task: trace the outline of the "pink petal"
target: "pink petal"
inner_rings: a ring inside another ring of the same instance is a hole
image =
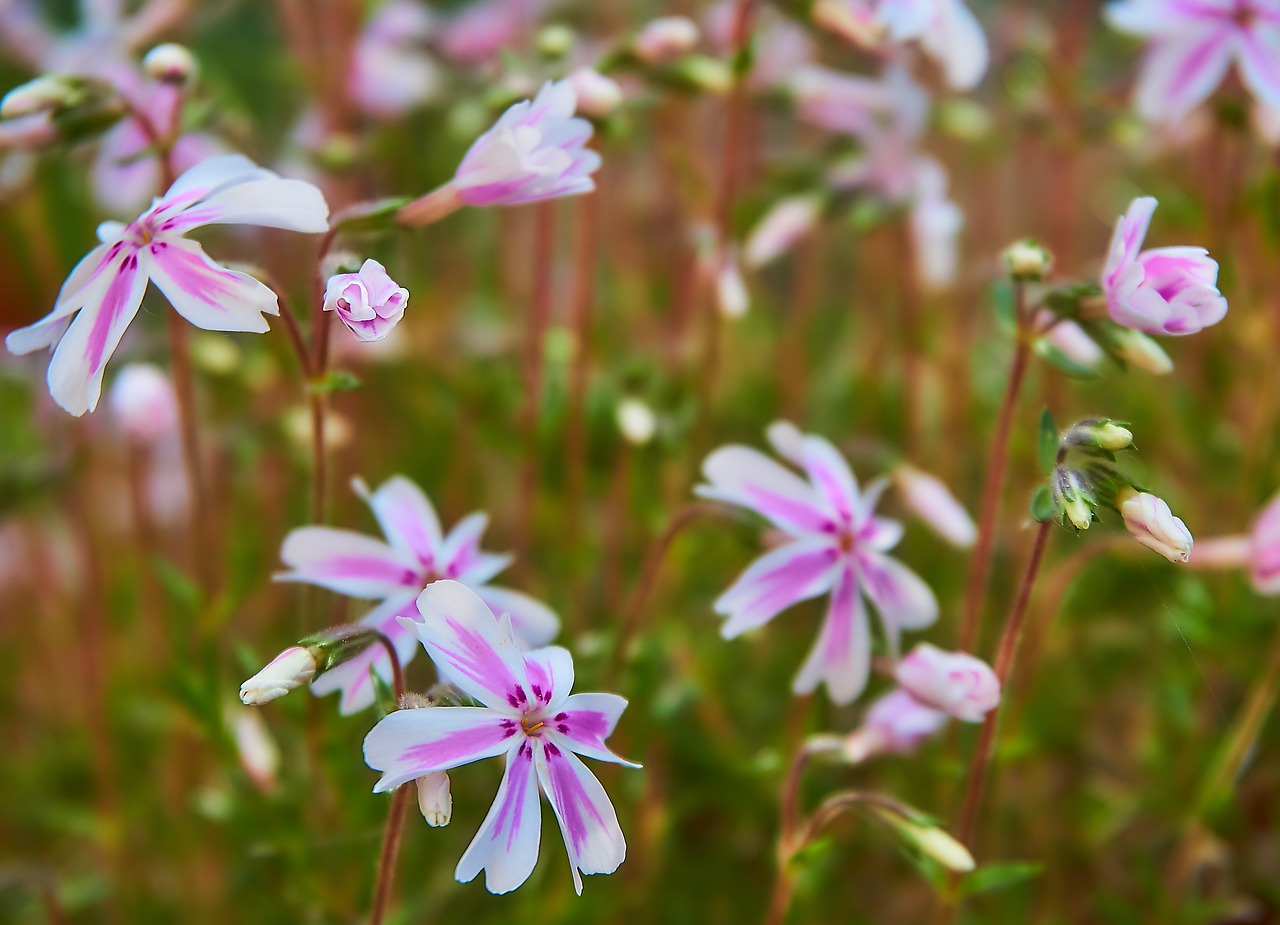
[[[550,645],[525,654],[525,662],[532,700],[546,705],[548,710],[556,709],[571,694],[574,678],[574,668],[571,654],[565,648]]]
[[[385,535],[392,546],[420,564],[427,572],[438,568],[437,557],[442,541],[440,524],[434,508],[429,500],[418,486],[403,476],[394,476],[385,482],[367,499]]]
[[[482,707],[428,707],[419,709],[397,710],[382,718],[364,738],[364,757],[370,768],[384,772],[373,792],[385,792],[433,771],[446,770],[506,752],[521,734],[517,722]]]
[[[510,565],[514,558],[510,555],[484,553],[480,548],[481,538],[489,523],[489,516],[477,511],[460,520],[443,540],[440,551],[438,567],[445,577],[458,579],[471,586],[481,585],[486,583]]]
[[[1280,107],[1280,29],[1273,25],[1255,24],[1253,28],[1243,31],[1240,41],[1238,63],[1242,80],[1260,102],[1271,107]]]
[[[561,829],[572,870],[576,892],[581,896],[582,884],[580,874],[613,873],[625,858],[626,846],[613,805],[596,777],[573,753],[562,750],[552,742],[541,739],[534,739],[534,758],[539,780],[552,805]]]
[[[113,240],[102,243],[94,248],[77,263],[62,286],[53,309],[48,315],[31,325],[11,332],[6,338],[6,348],[17,356],[51,346],[59,339],[69,323],[69,317],[88,302],[100,300],[121,262],[124,245]]]
[[[506,770],[494,801],[480,828],[457,865],[455,876],[459,882],[469,882],[483,869],[486,873],[486,887],[491,893],[501,894],[515,889],[525,882],[536,864],[540,841],[541,815],[533,766],[533,746],[524,739],[508,754]]]
[[[896,559],[873,552],[863,551],[858,553],[860,585],[879,613],[891,654],[897,655],[900,630],[920,630],[935,622],[939,611],[937,599],[927,584],[916,574]]]
[[[724,638],[732,638],[767,622],[780,612],[799,602],[828,592],[834,581],[839,552],[829,540],[815,538],[795,541],[766,553],[753,562],[739,578],[714,604],[715,612],[729,617],[721,631]]]
[[[852,703],[865,687],[870,667],[870,639],[868,622],[855,577],[851,569],[845,568],[841,573],[832,595],[819,637],[793,683],[793,691],[798,694],[812,693],[820,683],[825,683],[829,695],[836,704]]]
[[[633,767],[641,766],[618,757],[606,746],[605,741],[613,731],[628,701],[616,694],[600,693],[571,694],[560,706],[560,712],[554,715],[549,736],[563,747],[586,757]]]
[[[1175,122],[1180,120],[1209,96],[1225,77],[1237,44],[1236,30],[1229,25],[1225,27],[1202,29],[1155,42],[1148,50],[1136,91],[1136,108],[1144,118],[1159,122]]]
[[[469,577],[465,582],[490,608],[496,617],[509,616],[517,643],[524,648],[532,648],[545,645],[557,636],[560,624],[559,618],[550,608],[532,597],[521,592],[497,586],[487,585],[471,585]]]
[[[278,298],[272,290],[250,275],[220,267],[209,258],[198,243],[178,238],[153,241],[148,248],[152,256],[152,277],[176,311],[193,324],[206,330],[263,333],[270,328],[263,314],[279,315]]]
[[[836,525],[821,495],[797,475],[758,451],[744,446],[730,445],[714,451],[703,464],[703,473],[709,484],[697,487],[696,491],[701,497],[722,501],[753,510],[787,532],[835,532]]]
[[[775,448],[792,462],[804,469],[812,484],[824,498],[830,511],[834,512],[845,525],[853,524],[856,514],[860,509],[860,494],[857,481],[846,461],[830,442],[821,436],[801,433],[787,422],[778,422],[769,428],[768,435]]]
[[[350,531],[329,527],[309,526],[293,530],[285,539],[281,552],[281,559],[292,571],[276,575],[276,580],[309,583],[355,597],[378,599],[401,595],[407,590],[414,591],[421,587],[420,574],[412,561],[380,540]]]

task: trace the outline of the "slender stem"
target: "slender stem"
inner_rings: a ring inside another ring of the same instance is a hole
[[[203,541],[209,529],[209,521],[206,503],[205,485],[200,452],[193,376],[185,321],[174,311],[167,315],[173,382],[177,401],[184,465],[192,506],[192,516],[188,532],[190,562],[205,591],[210,588],[210,565],[212,560]]]
[[[324,309],[326,280],[324,263],[333,244],[337,232],[335,227],[331,227],[322,238],[316,260],[312,310],[312,332],[313,350],[308,372],[311,386],[321,383],[328,371],[330,319]],[[312,522],[322,525],[326,518],[327,481],[326,420],[328,401],[326,393],[311,387],[308,394],[311,422],[313,463]]]
[[[594,195],[582,197],[578,205],[579,225],[573,262],[576,276],[571,315],[574,339],[574,354],[569,376],[569,405],[566,440],[569,523],[568,548],[576,548],[583,529],[583,511],[587,464],[585,406],[590,365],[591,325],[595,296],[594,290],[599,233],[598,191]]]
[[[379,925],[383,922],[389,903],[395,872],[395,865],[402,837],[413,781],[400,786],[394,793],[390,814],[381,850],[370,919],[370,925]]]
[[[284,297],[278,297],[279,310],[292,346],[299,363],[300,370],[304,380],[310,380],[311,360],[296,317]]]
[[[537,427],[542,398],[542,385],[546,335],[550,319],[552,267],[554,257],[555,207],[552,201],[538,203],[535,209],[533,260],[533,287],[525,334],[525,348],[523,378],[523,402],[520,414],[520,429],[522,440],[522,457],[518,480],[519,491],[516,548],[519,553],[526,552],[531,538],[538,482],[538,450]]]
[[[993,669],[1003,688],[1007,688],[1021,635],[1030,595],[1040,568],[1052,525],[1052,521],[1044,521],[1038,527],[1026,569],[1007,619],[998,647]],[[968,777],[967,788],[956,836],[962,844],[971,846],[986,775],[992,756],[1000,708],[988,714],[982,727],[979,743],[972,760]]]
[[[957,648],[962,651],[973,651],[979,641],[981,612],[988,578],[1013,422],[1029,362],[1030,344],[1024,283],[1014,282],[1016,323],[1015,348],[988,461],[977,539],[969,570]]]

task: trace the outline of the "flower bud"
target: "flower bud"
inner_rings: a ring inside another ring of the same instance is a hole
[[[1098,365],[1104,357],[1104,352],[1075,321],[1068,319],[1056,319],[1050,311],[1040,311],[1036,317],[1037,330],[1042,331],[1036,346],[1043,344],[1056,349],[1070,361],[1084,368],[1091,369]]]
[[[947,652],[927,643],[919,643],[895,668],[895,677],[902,689],[921,702],[965,722],[980,722],[1000,703],[1001,683],[990,667],[980,659],[962,652]]]
[[[588,66],[575,71],[570,75],[569,80],[577,97],[577,106],[579,111],[589,116],[602,118],[612,113],[624,101],[624,95],[619,83]]]
[[[12,119],[44,112],[66,109],[79,103],[85,97],[83,82],[71,76],[59,74],[50,74],[36,78],[9,91],[0,101],[0,118]]]
[[[970,515],[942,481],[927,473],[910,465],[902,464],[892,472],[893,481],[901,496],[904,506],[949,544],[958,548],[970,548],[976,540],[977,529]]]
[[[724,317],[734,319],[743,317],[747,312],[750,304],[749,295],[736,258],[733,254],[727,254],[715,279],[717,306]]]
[[[185,46],[174,43],[165,43],[152,48],[143,59],[143,68],[148,77],[159,82],[179,86],[187,86],[194,80],[197,70],[195,58]]]
[[[1168,374],[1173,368],[1172,360],[1154,339],[1137,330],[1114,325],[1107,328],[1107,338],[1109,346],[1118,358],[1128,365],[1143,371],[1158,375]]]
[[[639,398],[624,398],[618,405],[616,411],[616,422],[624,438],[630,443],[637,446],[645,445],[652,440],[657,428],[657,419],[651,407]]]
[[[247,705],[261,705],[282,697],[290,691],[310,683],[320,666],[316,656],[311,649],[300,646],[292,646],[281,653],[259,672],[240,686],[240,700]]]
[[[1064,436],[1064,441],[1069,445],[1081,445],[1097,447],[1109,451],[1117,451],[1131,448],[1134,436],[1130,430],[1108,419],[1095,419],[1080,422],[1070,428]]]
[[[550,24],[541,29],[535,37],[535,46],[540,54],[548,58],[561,58],[572,50],[576,42],[576,36],[573,30],[564,24]]]
[[[178,420],[177,400],[173,385],[165,374],[153,364],[134,363],[124,366],[115,377],[108,398],[109,407],[121,428],[130,439],[143,443],[150,443],[165,435],[176,431]]]
[[[437,770],[415,780],[417,792],[418,806],[427,824],[433,827],[447,826],[451,820],[452,802],[449,777],[447,772]]]
[[[817,196],[799,195],[782,199],[766,212],[749,235],[744,247],[744,261],[748,267],[756,268],[768,263],[791,250],[798,242],[811,232],[821,214],[822,202]]]
[[[691,55],[675,63],[669,72],[671,78],[694,90],[717,94],[727,93],[733,83],[733,76],[729,66],[722,61],[703,55]]]
[[[1085,487],[1081,482],[1079,474],[1073,470],[1059,471],[1058,500],[1062,511],[1070,523],[1078,530],[1087,530],[1093,521],[1093,507]]]
[[[280,752],[259,712],[228,709],[227,721],[231,729],[241,766],[256,788],[267,795],[275,791],[278,784],[277,775],[280,762]]]
[[[922,853],[949,870],[962,873],[972,871],[975,867],[975,861],[967,848],[942,828],[913,820],[900,813],[877,807],[873,810],[879,818],[913,844]]]
[[[1037,282],[1043,279],[1052,265],[1052,257],[1047,250],[1032,240],[1021,240],[1006,248],[1001,257],[1013,280],[1028,282]]]
[[[384,339],[403,317],[409,296],[408,291],[393,281],[381,264],[368,258],[358,272],[334,275],[328,281],[323,307],[325,311],[335,311],[342,322],[360,341],[372,341]]]
[[[1117,492],[1115,503],[1124,520],[1127,530],[1143,545],[1155,551],[1175,563],[1189,561],[1194,541],[1190,532],[1182,520],[1172,514],[1166,502],[1154,495],[1144,492],[1139,492],[1130,486],[1125,486]]]
[[[633,42],[632,49],[636,57],[648,65],[669,61],[691,52],[699,42],[699,29],[692,19],[682,16],[667,16],[652,20],[641,29]]]

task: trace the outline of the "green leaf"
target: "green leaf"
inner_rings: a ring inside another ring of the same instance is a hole
[[[999,864],[986,865],[965,876],[959,887],[960,896],[965,896],[1007,888],[1039,876],[1044,870],[1044,865],[1036,862],[1011,862]]]
[[[335,370],[326,374],[322,379],[311,382],[308,387],[312,392],[324,394],[328,393],[354,391],[360,388],[362,384],[361,380],[354,374],[344,370]]]
[[[1032,495],[1030,505],[1030,512],[1033,519],[1040,522],[1056,519],[1058,513],[1057,506],[1053,499],[1051,491],[1047,485],[1040,485]]]
[[[1042,412],[1039,428],[1038,447],[1038,457],[1040,468],[1046,476],[1050,474],[1057,462],[1057,458],[1060,446],[1061,434],[1047,406]]]
[[[194,615],[201,609],[203,597],[197,583],[179,569],[170,561],[161,557],[152,558],[153,571],[167,597],[181,610]]]

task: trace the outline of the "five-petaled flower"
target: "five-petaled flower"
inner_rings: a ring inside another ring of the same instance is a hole
[[[278,314],[277,296],[271,289],[247,274],[222,268],[209,259],[199,244],[184,237],[191,230],[209,224],[246,224],[318,233],[327,229],[328,208],[320,191],[307,182],[285,179],[237,154],[207,159],[186,172],[144,213],[128,225],[108,221],[97,229],[101,243],[82,259],[65,282],[52,312],[36,323],[8,334],[6,345],[11,353],[20,354],[55,345],[47,377],[52,398],[76,417],[97,408],[105,366],[140,306],[149,280],[155,283],[178,313],[200,328],[218,331],[267,332],[266,314]]]
[[[415,638],[396,618],[416,615],[415,599],[428,584],[443,577],[464,583],[496,613],[509,615],[520,643],[530,646],[546,645],[556,634],[560,623],[554,613],[541,603],[522,593],[488,583],[513,560],[509,555],[482,552],[479,545],[489,517],[477,511],[462,519],[447,535],[443,533],[436,511],[420,488],[403,476],[394,476],[372,492],[358,479],[354,488],[368,502],[386,537],[385,541],[344,529],[310,525],[293,530],[282,543],[281,558],[291,571],[276,575],[277,580],[311,583],[347,595],[382,602],[359,622],[383,633],[392,641],[402,664],[409,662],[417,650]],[[369,668],[388,681],[392,675],[389,658],[382,646],[374,646],[321,675],[310,687],[319,696],[341,689],[340,713],[351,714],[372,705],[376,699]]]
[[[1177,122],[1213,93],[1234,63],[1244,84],[1263,107],[1280,107],[1280,3],[1275,0],[1122,0],[1107,7],[1107,19],[1115,29],[1149,39],[1150,43],[1135,94],[1138,113],[1150,121]]]
[[[523,652],[514,639],[510,618],[498,619],[482,600],[460,583],[445,580],[430,585],[417,600],[421,620],[401,620],[420,639],[439,671],[482,705],[395,711],[382,719],[366,736],[363,753],[369,766],[384,773],[374,792],[388,791],[433,772],[444,771],[485,758],[506,755],[506,769],[492,807],[455,870],[458,881],[468,882],[484,869],[488,890],[500,894],[517,888],[528,878],[537,860],[541,826],[538,790],[546,793],[560,825],[578,894],[582,892],[581,874],[612,873],[625,859],[626,844],[613,807],[601,784],[578,756],[639,767],[614,755],[605,744],[627,703],[622,697],[606,693],[570,694],[574,673],[571,653],[557,646]]]
[[[879,612],[890,652],[896,655],[900,631],[920,629],[933,623],[939,612],[934,594],[916,574],[885,553],[896,545],[904,531],[899,523],[875,516],[874,509],[887,481],[878,479],[863,493],[846,462],[827,439],[801,433],[792,425],[779,422],[769,428],[768,436],[776,451],[805,472],[808,481],[754,449],[733,445],[712,452],[702,467],[708,483],[695,489],[700,496],[752,509],[772,522],[790,540],[759,557],[714,605],[717,612],[728,617],[721,631],[727,639],[763,625],[796,602],[830,593],[827,613],[819,638],[795,680],[794,692],[807,694],[823,682],[835,703],[853,701],[865,687],[870,665],[870,630],[863,600],[865,594]]]
[[[1153,197],[1139,197],[1117,223],[1101,279],[1109,314],[1118,324],[1150,334],[1183,335],[1195,333],[1220,321],[1227,313],[1227,302],[1217,288],[1218,265],[1204,248],[1185,246],[1155,248],[1139,252],[1157,203]]]

